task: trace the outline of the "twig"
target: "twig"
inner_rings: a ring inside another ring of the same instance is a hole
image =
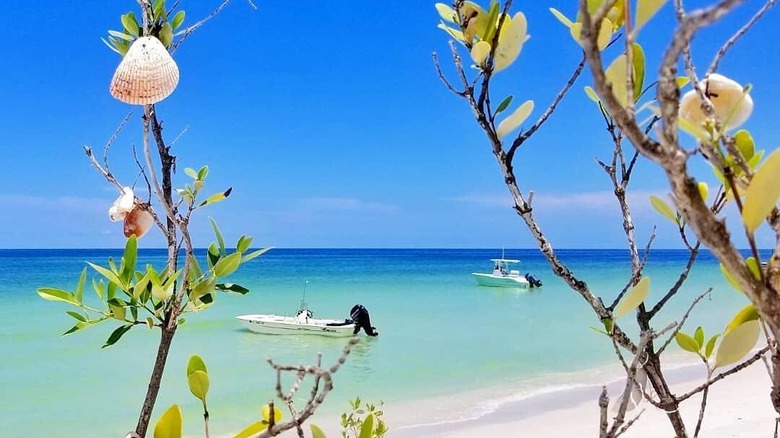
[[[689,258],[684,269],[678,277],[677,281],[657,304],[648,312],[648,316],[652,318],[660,311],[669,299],[675,295],[686,280],[697,258],[700,246],[700,242],[697,242],[694,247],[691,248]]]
[[[715,377],[682,395],[677,397],[678,401],[682,402],[704,390],[706,388],[732,374],[734,374],[746,368],[762,358],[764,354],[768,352],[771,349],[768,347],[764,347],[756,352],[753,356],[736,366],[726,371],[719,374]]]
[[[710,286],[706,291],[695,298],[683,316],[681,320],[669,338],[659,349],[657,354],[661,355],[675,337],[678,332],[682,329],[686,321],[690,315],[695,306],[706,296],[711,293],[712,289]]]
[[[720,62],[728,50],[749,30],[754,26],[756,22],[762,18],[765,13],[775,5],[776,0],[768,0],[745,25],[744,25],[728,40],[721,46],[710,65],[707,71],[707,75],[714,73],[718,67]]]
[[[134,112],[130,111],[124,118],[120,123],[115,131],[105,144],[104,147],[103,161],[106,171],[110,172],[108,162],[108,152],[113,142],[114,142],[126,123],[128,122]]]
[[[540,117],[527,131],[521,132],[511,145],[507,153],[507,159],[511,166],[515,151],[539,129],[553,113],[563,98],[574,84],[581,74],[584,68],[586,61],[584,54],[583,57],[564,86],[555,97],[552,102]]]
[[[465,97],[465,92],[461,92],[456,90],[452,85],[446,78],[444,75],[439,62],[438,57],[436,52],[433,52],[432,56],[435,68],[440,79],[449,90],[453,93],[462,97]]]
[[[108,182],[116,187],[121,194],[123,191],[123,187],[115,178],[111,173],[101,167],[94,156],[94,154],[91,147],[85,145],[83,148],[88,158],[92,164],[98,171]]]
[[[176,34],[181,36],[177,41],[173,43],[169,50],[171,54],[175,53],[179,46],[179,45],[183,43],[185,39],[189,37],[192,33],[203,25],[222,11],[232,0],[224,0],[222,4],[221,4],[207,16],[193,25],[188,27],[182,31]],[[252,0],[248,0],[250,4],[256,9],[257,9],[251,1]]]

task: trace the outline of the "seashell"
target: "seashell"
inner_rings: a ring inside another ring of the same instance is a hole
[[[147,233],[154,223],[154,219],[152,215],[148,210],[148,206],[139,205],[126,215],[124,222],[124,233],[125,237],[129,237],[134,234],[139,238],[143,236]]]
[[[113,97],[125,103],[138,105],[153,104],[163,100],[173,92],[179,82],[179,71],[177,65],[164,46],[156,37],[146,36],[137,39],[131,46],[115,72],[110,85],[110,92]]]
[[[715,115],[721,123],[727,123],[725,127],[727,131],[742,125],[749,117],[753,108],[753,102],[751,97],[740,84],[733,80],[719,74],[712,74],[700,82],[700,86],[708,95],[712,103]],[[681,98],[679,111],[680,117],[700,126],[707,118],[701,107],[701,102],[695,90],[690,90]]]
[[[134,201],[135,199],[133,190],[129,187],[123,187],[121,196],[113,203],[108,212],[110,220],[115,221],[121,220],[125,218],[126,214],[133,210],[134,206]]]

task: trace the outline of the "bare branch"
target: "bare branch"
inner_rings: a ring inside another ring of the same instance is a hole
[[[695,306],[706,296],[711,293],[712,289],[710,286],[706,291],[695,298],[683,316],[681,320],[669,338],[660,348],[657,353],[657,355],[661,355],[675,337],[678,332],[680,332]]]
[[[677,397],[678,401],[682,402],[702,391],[707,387],[712,385],[717,382],[732,374],[734,374],[746,368],[760,359],[769,351],[769,347],[763,347],[748,359],[736,366],[722,373],[684,394]]]
[[[432,56],[435,68],[440,79],[449,90],[453,93],[462,97],[465,97],[465,92],[457,91],[452,85],[446,78],[441,68],[438,58],[437,53],[433,52]]]
[[[526,131],[520,133],[516,139],[514,140],[507,153],[507,161],[511,164],[516,150],[540,128],[553,113],[563,98],[579,77],[584,69],[586,59],[583,55],[583,57],[567,82],[555,97],[550,105],[535,123],[533,126]]]
[[[768,0],[745,25],[744,25],[722,46],[721,46],[710,65],[707,71],[707,75],[714,73],[717,69],[721,60],[729,49],[746,33],[754,26],[756,22],[762,18],[766,12],[774,6],[777,0]]]
[[[224,0],[222,4],[221,4],[207,16],[193,25],[188,27],[175,35],[181,37],[168,49],[172,55],[184,41],[187,38],[195,31],[211,19],[220,13],[232,0]],[[248,0],[249,4],[256,10],[257,9],[251,0]]]

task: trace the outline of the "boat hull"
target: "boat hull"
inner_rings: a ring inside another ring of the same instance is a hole
[[[344,324],[344,320],[312,319],[303,322],[294,317],[273,315],[253,314],[255,315],[243,315],[235,317],[248,329],[256,333],[280,335],[288,334],[305,335],[315,335],[333,337],[348,337],[353,336],[355,328],[355,324]],[[341,324],[339,325],[328,325],[330,324]]]
[[[521,276],[511,275],[502,276],[498,275],[478,273],[472,273],[472,275],[481,286],[497,287],[522,288],[529,288],[530,285],[527,279]]]

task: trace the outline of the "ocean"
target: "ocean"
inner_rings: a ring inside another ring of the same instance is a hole
[[[201,403],[189,393],[185,376],[188,357],[198,353],[207,364],[211,382],[208,399],[212,437],[230,436],[259,418],[261,406],[274,396],[275,376],[266,359],[285,364],[311,364],[321,352],[324,365],[337,359],[346,340],[312,336],[260,335],[245,330],[234,317],[246,313],[294,314],[303,293],[316,318],[347,318],[354,303],[364,304],[380,334],[377,338],[363,337],[334,379],[334,388],[314,421],[334,425],[353,397],[376,403],[383,400],[390,429],[479,419],[509,402],[583,384],[600,384],[616,374],[614,351],[608,339],[589,328],[601,326],[584,300],[554,275],[538,250],[505,250],[505,257],[521,259],[520,272],[530,272],[545,282],[541,289],[521,290],[478,286],[469,273],[491,271],[490,259],[501,256],[501,250],[467,249],[275,249],[241,267],[229,280],[251,289],[246,296],[222,294],[206,311],[185,314],[186,321],[174,339],[153,421],[173,402],[183,407],[186,436],[203,436]],[[120,437],[133,428],[144,396],[160,333],[138,325],[114,346],[100,349],[117,323],[110,321],[67,336],[61,336],[75,321],[64,312],[72,309],[64,303],[45,301],[36,294],[37,287],[48,286],[73,290],[87,261],[105,264],[108,257],[121,258],[122,250],[0,250],[0,319],[3,324],[0,340],[0,422],[3,436],[48,437]],[[733,315],[748,302],[725,282],[714,258],[704,250],[684,287],[656,319],[656,329],[680,318],[695,297],[711,287],[713,291],[696,307],[684,332],[692,333],[701,324],[708,335],[722,330]],[[626,250],[560,250],[557,255],[596,293],[610,302],[628,280],[631,264]],[[645,274],[651,278],[649,302],[654,303],[674,284],[688,257],[685,250],[652,250]],[[140,250],[139,263],[164,266],[165,250]],[[684,357],[675,345],[669,353],[673,362]],[[633,334],[631,318],[621,322]],[[84,293],[96,302],[89,286]],[[309,394],[304,381],[301,398]]]

